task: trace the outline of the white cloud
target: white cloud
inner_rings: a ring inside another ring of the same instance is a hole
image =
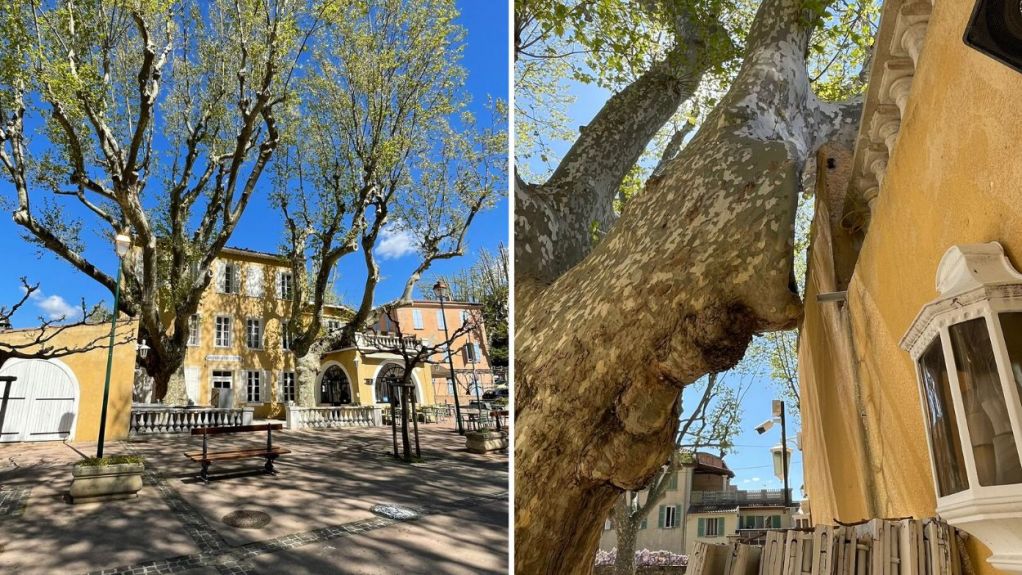
[[[376,249],[377,255],[383,259],[396,259],[415,252],[417,248],[415,244],[415,238],[411,232],[391,225],[387,225],[381,231],[379,244]]]
[[[760,478],[758,477],[755,477],[751,478],[752,483],[753,482],[757,482],[760,481]]]
[[[43,313],[47,320],[76,320],[80,318],[81,314],[81,309],[68,303],[65,299],[58,295],[44,295],[41,290],[37,290],[30,295],[30,299]]]

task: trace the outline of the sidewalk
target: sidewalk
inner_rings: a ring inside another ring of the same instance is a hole
[[[390,457],[390,428],[366,428],[274,433],[274,444],[293,450],[278,461],[276,477],[257,473],[262,463],[252,460],[212,466],[211,473],[231,472],[230,476],[211,480],[208,486],[194,478],[199,468],[181,453],[201,446],[197,438],[186,436],[107,444],[107,454],[137,453],[147,459],[146,483],[138,499],[73,506],[62,501],[71,481],[70,466],[84,453],[92,456],[96,446],[52,443],[0,445],[0,568],[2,573],[325,573],[501,573],[507,571],[508,530],[507,455],[478,456],[464,452],[464,440],[444,426],[424,425],[420,429],[424,462],[408,465]],[[227,514],[241,510],[267,513],[271,521],[259,529],[233,528],[222,521]],[[378,516],[369,509],[387,502],[419,511],[421,518],[404,522]],[[259,444],[265,435],[211,436],[211,450]]]

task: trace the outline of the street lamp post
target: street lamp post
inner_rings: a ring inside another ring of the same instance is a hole
[[[97,458],[102,458],[103,454],[111,373],[119,300],[119,295],[122,278],[122,266],[123,258],[130,248],[131,238],[125,234],[118,234],[115,238],[115,249],[118,256],[118,272],[115,287],[115,297],[113,306],[107,363],[101,411],[97,450]]]
[[[445,297],[449,297],[449,288],[446,282],[441,277],[432,288],[439,299],[445,337],[451,382],[454,393],[455,413],[458,434],[464,435],[464,431],[460,411],[460,405],[452,355],[451,350],[451,343],[446,318],[444,303]]]
[[[772,428],[775,421],[779,421],[781,428],[781,453],[783,484],[783,495],[785,508],[790,507],[791,503],[789,490],[788,455],[784,402],[780,400],[773,400],[772,405],[772,418],[764,422],[755,428],[757,433],[761,435]]]

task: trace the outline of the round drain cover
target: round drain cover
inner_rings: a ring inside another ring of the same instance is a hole
[[[233,527],[242,528],[251,528],[255,529],[264,527],[271,521],[271,517],[266,513],[258,511],[244,510],[238,510],[225,515],[221,520],[226,524]]]
[[[419,514],[412,510],[392,504],[381,504],[372,506],[371,511],[375,514],[392,519],[399,520],[409,520],[418,518]]]

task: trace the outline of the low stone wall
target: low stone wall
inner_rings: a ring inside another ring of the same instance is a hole
[[[252,424],[254,409],[250,407],[226,409],[220,408],[200,408],[153,405],[132,405],[129,436],[174,434],[183,433],[190,433],[192,429],[207,427],[222,427]]]
[[[345,427],[369,427],[382,425],[382,411],[380,407],[372,406],[304,407],[290,405],[286,407],[286,428],[291,430]]]
[[[638,575],[678,575],[686,573],[686,568],[681,566],[653,566],[649,567],[639,567],[635,570]],[[594,571],[596,575],[613,575],[614,571],[613,566],[603,565],[596,567]]]

